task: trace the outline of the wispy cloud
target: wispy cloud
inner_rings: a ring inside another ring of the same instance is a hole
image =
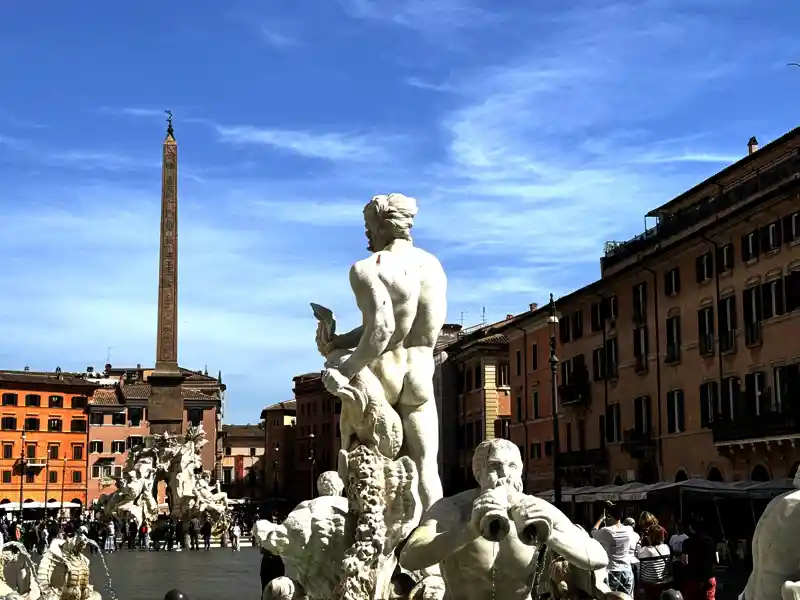
[[[457,87],[446,83],[432,83],[416,77],[410,77],[405,80],[405,83],[409,86],[425,90],[437,92],[453,92],[457,91]]]
[[[332,132],[326,133],[316,133],[298,130],[264,129],[251,126],[227,126],[217,125],[215,129],[223,142],[242,145],[261,145],[307,157],[335,161],[354,161],[375,160],[384,156],[384,150],[365,135]]]
[[[491,13],[468,0],[399,0],[395,2],[384,2],[380,0],[338,0],[347,14],[354,18],[376,21],[430,33],[462,28],[479,26],[482,19],[484,24],[492,17]]]
[[[164,109],[158,109],[138,107],[122,107],[116,108],[104,106],[105,107],[100,107],[100,111],[107,114],[117,115],[141,118],[166,118],[166,113]]]
[[[275,28],[264,25],[260,29],[260,34],[262,38],[268,45],[281,49],[292,47],[298,44],[297,38]]]

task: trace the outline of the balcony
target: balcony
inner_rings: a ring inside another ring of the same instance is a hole
[[[632,428],[624,431],[623,436],[622,450],[633,458],[638,459],[646,458],[655,453],[656,447],[656,437],[652,430],[644,430]]]
[[[722,331],[720,334],[720,342],[719,340],[721,354],[728,354],[735,353],[737,348],[736,341],[736,330],[731,330],[729,331]]]
[[[800,413],[784,411],[780,413],[769,413],[756,416],[738,417],[732,420],[716,421],[712,425],[713,440],[715,444],[722,444],[747,440],[755,440],[765,438],[771,438],[792,435],[796,435],[800,426]]]
[[[769,168],[765,168],[753,177],[749,173],[742,178],[740,184],[735,184],[722,194],[690,206],[681,211],[660,220],[657,225],[626,242],[607,242],[600,269],[605,270],[653,247],[717,215],[732,208],[736,205],[772,188],[774,193],[779,192],[783,186],[793,181],[800,168],[800,156],[796,155]]]
[[[714,337],[712,333],[700,333],[699,338],[699,349],[700,355],[705,357],[709,357],[714,355]]]
[[[587,404],[591,402],[591,386],[588,380],[572,384],[559,385],[559,398],[561,406],[566,406],[580,404]]]
[[[570,451],[564,453],[560,453],[558,457],[558,463],[559,469],[578,469],[582,468],[595,469],[601,469],[608,468],[609,463],[608,450],[599,448],[586,450]]]
[[[748,347],[760,346],[762,342],[762,334],[761,321],[750,323],[745,323],[745,342]]]

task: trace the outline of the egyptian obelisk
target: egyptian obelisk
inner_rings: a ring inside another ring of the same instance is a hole
[[[169,116],[167,134],[163,144],[159,283],[158,298],[157,344],[155,370],[149,375],[150,392],[148,404],[148,416],[151,434],[181,434],[183,430],[184,415],[181,385],[184,377],[178,366],[177,356],[178,244],[177,199],[177,143],[174,136],[171,112],[167,111]]]

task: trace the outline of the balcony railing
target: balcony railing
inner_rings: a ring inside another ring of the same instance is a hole
[[[745,324],[745,342],[748,347],[757,346],[762,343],[762,336],[761,321]]]
[[[559,386],[559,399],[562,406],[587,403],[591,402],[591,384],[587,381],[583,381],[572,384],[562,385]]]
[[[634,428],[623,431],[623,437],[622,450],[628,454],[635,458],[642,458],[650,451],[654,451],[656,446],[656,437],[651,429],[645,430]]]
[[[800,170],[800,157],[796,156],[783,161],[772,168],[761,171],[754,177],[750,174],[743,177],[740,184],[730,188],[718,197],[697,203],[667,218],[662,219],[657,225],[626,242],[615,242],[606,244],[605,256],[601,260],[602,268],[608,268],[646,250],[652,246],[732,207],[738,203],[766,190],[791,181]]]
[[[574,451],[570,451],[559,454],[558,459],[559,468],[578,468],[582,467],[591,468],[607,468],[609,464],[609,459],[607,449],[591,449]]]
[[[721,353],[732,353],[736,351],[736,330],[731,330],[729,331],[722,331],[720,334],[720,349]]]
[[[779,413],[767,413],[756,416],[752,415],[732,420],[717,421],[712,424],[713,439],[715,443],[732,442],[796,434],[800,425],[800,414],[796,413],[783,412]]]

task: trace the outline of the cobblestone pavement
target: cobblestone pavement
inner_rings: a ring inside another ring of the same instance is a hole
[[[119,600],[161,600],[167,591],[175,588],[184,592],[190,600],[258,600],[261,595],[259,572],[260,566],[260,552],[254,548],[244,548],[235,553],[228,549],[213,549],[209,551],[160,552],[133,550],[123,550],[106,556],[114,590]],[[93,585],[103,596],[104,600],[110,600],[104,588],[106,577],[98,556],[92,556],[91,576]]]

